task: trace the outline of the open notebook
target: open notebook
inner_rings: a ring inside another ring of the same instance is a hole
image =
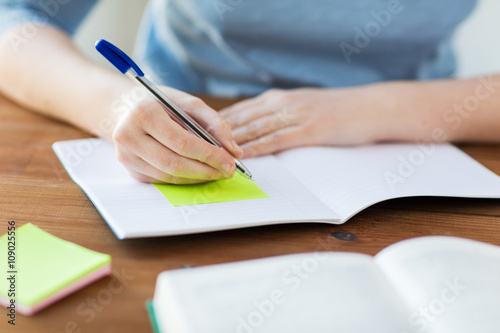
[[[393,198],[413,196],[442,196],[500,198],[500,178],[452,145],[421,146],[410,144],[389,144],[347,148],[313,147],[294,149],[279,154],[244,160],[245,165],[253,172],[256,185],[266,194],[265,198],[174,207],[153,185],[140,183],[131,178],[124,167],[116,160],[113,144],[100,139],[85,139],[72,141],[56,142],[52,147],[71,177],[86,193],[119,238],[145,237],[193,233],[261,225],[296,222],[321,222],[341,224],[363,209],[378,202]]]
[[[344,333],[423,333],[498,333],[500,329],[500,247],[466,239],[442,236],[427,236],[403,241],[389,246],[373,257],[358,253],[322,252],[288,255],[255,260],[163,272],[158,277],[153,302],[154,313],[159,332],[194,333],[217,333],[224,332],[247,333],[323,333],[327,332]]]

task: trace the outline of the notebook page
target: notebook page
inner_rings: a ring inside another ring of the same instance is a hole
[[[470,240],[443,236],[431,236],[402,241],[385,249],[375,256],[375,261],[402,296],[411,311],[408,320],[420,331],[440,333],[441,332],[468,333],[472,332],[493,333],[500,332],[500,247]]]
[[[409,333],[416,332],[407,322],[407,311],[391,286],[373,262],[372,257],[360,254],[319,252],[282,256],[243,262],[164,272],[158,278],[153,302],[156,316],[162,332],[195,333],[245,332],[274,333],[278,332],[297,333],[314,333],[337,332],[364,333],[368,332]]]
[[[274,156],[270,156],[244,161],[253,173],[256,183],[270,198],[177,207],[173,207],[153,185],[140,183],[131,178],[124,167],[116,160],[113,145],[100,139],[87,139],[54,143],[54,149],[73,180],[83,189],[119,238],[158,236],[227,229],[273,223],[281,223],[297,221],[338,221],[339,217],[314,196],[281,165]]]
[[[415,144],[381,144],[361,147],[312,147],[290,150],[277,155],[280,162],[323,202],[337,213],[344,221],[363,209],[378,202],[393,198],[412,196],[436,196],[469,197],[500,198],[500,178],[454,146],[446,144],[424,146]]]

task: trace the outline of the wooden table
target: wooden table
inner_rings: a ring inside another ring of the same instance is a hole
[[[18,226],[30,222],[61,238],[112,256],[113,274],[70,296],[30,318],[18,315],[15,328],[7,324],[6,309],[1,309],[0,332],[151,332],[144,303],[153,296],[156,277],[161,271],[190,266],[204,265],[286,254],[319,250],[360,252],[373,255],[388,245],[407,238],[425,235],[450,235],[464,237],[500,245],[500,200],[481,199],[415,198],[393,200],[379,204],[365,210],[341,226],[322,224],[292,224],[181,236],[146,239],[118,240],[84,193],[71,180],[51,149],[51,145],[54,141],[87,138],[86,134],[65,124],[33,114],[0,97],[0,234],[7,233],[7,221],[15,220]],[[500,175],[500,145],[462,145],[462,149],[490,169]],[[206,99],[207,103],[217,109],[232,102],[227,100]]]

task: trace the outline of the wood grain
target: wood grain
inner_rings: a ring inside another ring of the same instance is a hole
[[[465,237],[500,245],[500,201],[483,199],[417,198],[391,200],[366,209],[343,225],[338,226],[314,223],[292,224],[150,239],[118,240],[79,187],[72,182],[51,149],[51,144],[56,141],[90,137],[86,133],[64,124],[29,112],[0,97],[0,234],[7,232],[7,221],[15,220],[18,226],[30,222],[59,237],[96,251],[110,254],[113,259],[113,275],[89,286],[30,318],[18,316],[15,329],[6,323],[5,309],[1,310],[0,331],[29,332],[151,332],[144,304],[153,295],[156,277],[163,270],[251,259],[283,254],[313,251],[350,251],[374,255],[388,245],[407,238],[426,235],[449,235]],[[462,149],[494,172],[500,175],[500,145],[461,145]],[[205,97],[206,102],[218,109],[234,101]],[[130,277],[122,283],[119,279],[123,274]]]

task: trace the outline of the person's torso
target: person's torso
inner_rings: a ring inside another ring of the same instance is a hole
[[[426,79],[452,76],[455,66],[454,58],[449,46],[449,40],[456,27],[473,9],[476,0],[349,0],[288,0],[284,1],[238,0],[153,0],[149,9],[149,18],[153,25],[144,27],[144,31],[149,34],[146,45],[149,52],[142,55],[150,62],[176,61],[177,69],[163,63],[163,72],[167,73],[165,81],[177,82],[181,89],[225,95],[249,95],[258,93],[271,87],[291,88],[304,86],[335,87],[365,84],[389,80]]]

